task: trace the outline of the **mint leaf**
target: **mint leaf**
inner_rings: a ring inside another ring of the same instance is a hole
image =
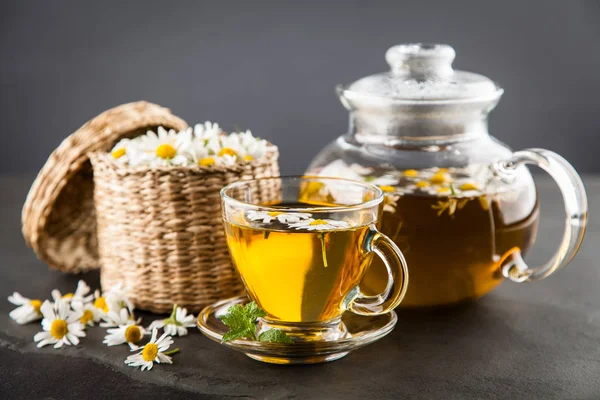
[[[256,340],[256,320],[260,317],[267,315],[263,310],[259,308],[255,302],[251,302],[244,306],[237,304],[232,306],[228,309],[227,314],[221,317],[221,321],[231,329],[224,335],[223,334],[222,342],[238,339]]]
[[[289,337],[280,329],[271,329],[262,333],[261,333],[258,339],[263,342],[289,343],[294,343],[294,341]]]
[[[226,342],[231,340],[242,339],[255,340],[255,327],[250,328],[252,329],[232,330],[231,330],[224,334],[222,338],[222,342]]]
[[[266,312],[259,308],[257,304],[255,302],[251,302],[246,305],[244,309],[246,314],[248,318],[252,320],[252,322],[255,322],[258,318],[266,316]]]

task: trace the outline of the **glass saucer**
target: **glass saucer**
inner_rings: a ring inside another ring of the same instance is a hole
[[[397,322],[397,315],[393,311],[387,314],[376,316],[361,316],[348,312],[344,313],[342,320],[351,336],[343,339],[328,341],[299,342],[291,344],[273,343],[244,340],[233,340],[222,344],[235,350],[245,353],[248,357],[265,362],[279,364],[304,364],[319,363],[336,360],[346,355],[351,351],[363,347],[376,341],[391,332]],[[199,315],[197,321],[198,327],[203,334],[216,342],[221,343],[222,336],[228,329],[219,318],[227,313],[229,307],[236,304],[244,304],[249,301],[247,297],[241,296],[217,302],[203,309]]]

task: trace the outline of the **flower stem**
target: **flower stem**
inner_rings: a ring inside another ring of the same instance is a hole
[[[323,261],[324,267],[327,267],[328,265],[326,254],[325,237],[325,233],[323,232],[318,234],[319,239],[321,243],[321,248]]]
[[[179,350],[181,349],[177,348],[163,353],[165,355],[172,355],[177,353],[181,351]]]

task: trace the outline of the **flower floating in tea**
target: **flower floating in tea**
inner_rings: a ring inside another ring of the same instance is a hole
[[[470,199],[478,199],[482,209],[487,212],[489,206],[488,195],[501,196],[512,196],[506,185],[499,184],[494,179],[487,165],[472,165],[462,168],[440,168],[436,167],[419,169],[409,169],[402,171],[377,170],[377,169],[364,167],[357,164],[347,164],[341,160],[336,160],[319,171],[317,175],[339,177],[360,180],[377,185],[384,193],[384,212],[395,213],[398,202],[403,195],[421,195],[441,198],[430,207],[440,216],[445,213],[452,218],[458,210],[462,210]],[[331,192],[327,194],[335,201],[335,194]]]
[[[345,221],[341,221],[329,219],[317,219],[309,218],[309,219],[295,223],[289,224],[289,227],[297,230],[318,231],[324,231],[342,229],[351,227],[349,222]]]
[[[275,219],[282,223],[294,223],[310,218],[312,214],[306,213],[295,213],[273,212],[275,211],[270,212],[256,211],[252,210],[247,212],[246,218],[251,221],[261,221],[266,224],[271,222]]]
[[[293,340],[286,335],[281,329],[270,329],[257,336],[257,319],[267,315],[255,302],[250,302],[244,306],[237,304],[230,307],[225,315],[221,317],[221,321],[230,328],[228,332],[223,335],[222,342],[240,339],[244,339],[256,341],[284,343],[293,343]]]
[[[240,163],[246,163],[264,157],[267,153],[270,146],[267,141],[253,136],[249,130],[227,134],[222,131],[217,123],[206,122],[179,132],[172,130],[167,131],[162,127],[158,127],[157,132],[149,131],[145,134],[132,139],[123,139],[114,146],[109,155],[118,162],[132,166],[191,166],[210,167],[216,165],[234,165]]]

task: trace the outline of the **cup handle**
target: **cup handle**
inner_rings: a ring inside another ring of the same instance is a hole
[[[587,223],[588,209],[586,192],[581,179],[575,170],[562,156],[550,151],[536,148],[515,152],[510,159],[496,163],[492,167],[495,176],[505,183],[510,183],[516,176],[516,172],[519,167],[529,164],[536,165],[548,173],[556,182],[563,197],[566,214],[565,229],[562,241],[557,251],[547,263],[537,267],[529,267],[524,261],[518,248],[513,249],[502,257],[499,263],[504,277],[515,282],[533,281],[545,278],[568,264],[577,252],[583,239]]]
[[[373,252],[382,259],[387,271],[388,281],[385,289],[383,293],[377,295],[371,296],[364,295],[358,286],[354,289],[356,294],[350,302],[347,308],[354,313],[361,315],[378,315],[387,313],[399,305],[405,295],[408,285],[408,272],[406,260],[398,247],[390,238],[379,232],[375,226],[371,225],[364,241],[364,249],[368,252]]]

